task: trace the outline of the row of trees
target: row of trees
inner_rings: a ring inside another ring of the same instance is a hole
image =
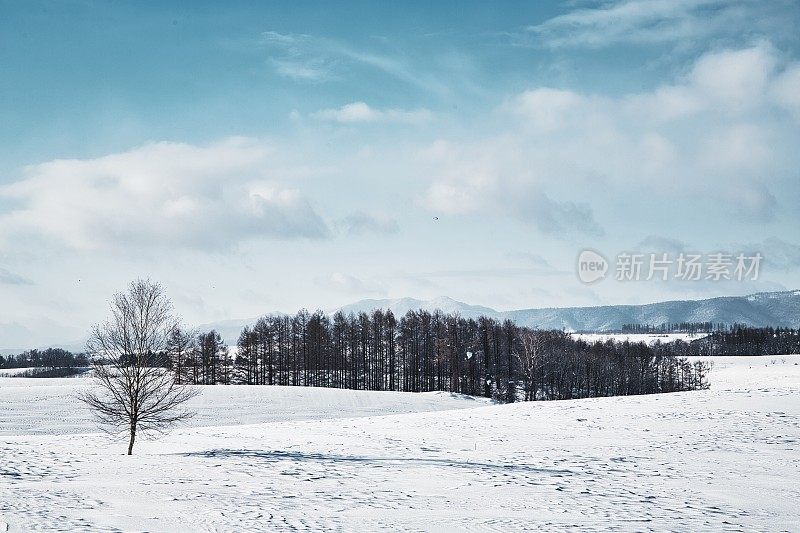
[[[727,329],[725,325],[720,323],[706,322],[677,322],[675,323],[664,323],[659,325],[647,324],[624,324],[621,329],[621,333],[636,333],[640,334],[663,333],[708,333],[717,330],[722,330]]]
[[[681,391],[706,387],[706,365],[682,360],[662,347],[657,350],[644,344],[610,342],[589,344],[558,330],[548,331],[520,328],[510,321],[500,322],[489,318],[467,319],[439,312],[411,311],[397,319],[391,311],[377,310],[371,313],[327,315],[320,311],[312,313],[302,310],[295,315],[268,315],[258,320],[254,326],[244,328],[234,349],[227,347],[216,331],[193,335],[177,328],[171,332],[165,363],[174,370],[179,383],[319,386],[368,390],[419,391],[446,391],[497,398],[504,401],[559,399]]]
[[[725,329],[716,331],[708,336],[694,343],[698,353],[704,355],[784,355],[800,353],[800,329],[765,327],[767,328],[754,328],[741,325],[735,325]]]
[[[705,356],[778,355],[800,354],[800,329],[782,328],[757,328],[737,325],[717,329],[710,333],[703,335],[689,341],[677,340],[667,343],[657,342],[651,346],[655,353],[680,357]]]
[[[38,368],[64,368],[68,369],[88,366],[89,362],[85,354],[74,354],[66,350],[58,348],[49,348],[42,350],[35,349],[26,351],[17,355],[0,356],[0,369],[23,368],[29,367]]]

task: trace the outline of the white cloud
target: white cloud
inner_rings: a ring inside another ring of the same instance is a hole
[[[289,184],[270,163],[272,154],[267,146],[254,140],[232,138],[207,146],[165,142],[153,143],[124,152],[86,160],[56,160],[27,167],[23,179],[0,188],[0,196],[13,200],[16,207],[0,216],[0,243],[28,235],[54,240],[74,249],[122,249],[130,245],[139,247],[158,246],[195,248],[209,250],[232,246],[243,240],[254,238],[311,238],[327,236],[327,226],[295,187]]]
[[[490,149],[490,145],[483,145],[485,153],[474,151],[468,146],[462,147],[444,140],[438,140],[417,155],[427,174],[434,177],[426,193],[423,203],[432,211],[447,214],[465,214],[474,212],[486,207],[486,200],[495,193],[498,184],[497,176],[494,167],[502,162],[502,156]]]
[[[667,193],[686,200],[685,210],[708,194],[722,200],[711,207],[725,213],[765,221],[772,220],[780,210],[779,199],[771,191],[783,189],[796,178],[797,153],[784,147],[797,137],[797,122],[783,112],[794,103],[790,88],[795,81],[795,64],[786,64],[771,44],[761,42],[746,48],[708,52],[672,82],[642,93],[610,97],[547,87],[533,87],[508,100],[499,110],[504,121],[499,134],[462,142],[439,140],[418,154],[424,173],[433,177],[421,203],[435,212],[450,214],[489,213],[517,218],[549,234],[573,233],[595,235],[603,233],[592,211],[609,203],[595,203],[597,195],[609,190],[625,191],[621,194]]]
[[[772,154],[770,138],[773,134],[768,127],[740,121],[735,121],[726,128],[700,141],[699,145],[698,164],[709,173],[718,174],[726,174],[732,177],[740,176],[744,174],[750,177],[757,177],[761,170],[768,166]]]
[[[753,47],[737,50],[726,50],[707,54],[698,59],[693,68],[690,77],[691,85],[708,100],[722,107],[737,110],[747,109],[760,105],[767,94],[765,90],[773,75],[777,60],[774,51],[768,44],[763,43]]]
[[[571,117],[578,115],[581,110],[585,110],[586,99],[580,95],[571,91],[548,88],[537,88],[523,92],[513,100],[514,111],[527,116],[532,126],[540,130],[547,132],[563,127]]]
[[[312,117],[321,120],[336,122],[344,124],[386,122],[418,124],[430,121],[433,115],[428,109],[409,110],[389,109],[382,110],[374,108],[363,102],[354,102],[338,108],[321,110],[313,114]]]
[[[700,56],[693,64],[687,75],[674,84],[663,85],[650,92],[628,95],[622,99],[623,111],[635,118],[643,118],[658,122],[668,122],[694,116],[703,113],[714,112],[723,117],[741,116],[746,113],[760,110],[765,106],[792,106],[791,97],[784,99],[778,96],[784,94],[783,85],[785,77],[777,75],[777,68],[780,64],[779,55],[770,43],[763,41],[745,48],[713,51]],[[786,72],[790,72],[796,64],[790,64]]]
[[[440,140],[419,155],[422,159],[430,161],[435,178],[430,185],[422,202],[427,208],[436,213],[454,214],[489,213],[495,216],[508,216],[532,225],[545,234],[573,233],[599,236],[604,232],[595,219],[591,208],[588,204],[567,200],[553,200],[545,191],[547,183],[542,174],[523,173],[518,167],[520,145],[515,145],[506,138],[490,142],[486,141],[465,147],[458,147]]]

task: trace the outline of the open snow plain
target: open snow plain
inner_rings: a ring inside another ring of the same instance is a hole
[[[132,457],[123,455],[125,442],[98,434],[72,396],[87,380],[0,378],[0,530],[127,531],[371,530],[548,530],[799,531],[800,522],[800,356],[716,358],[709,391],[658,395],[502,405],[446,394],[407,394],[276,387],[207,387],[195,401],[200,414],[188,425],[155,442],[139,441]]]

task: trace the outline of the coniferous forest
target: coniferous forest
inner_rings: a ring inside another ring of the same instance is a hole
[[[235,349],[230,349],[215,331],[193,335],[176,329],[167,363],[174,369],[183,383],[205,384],[291,385],[418,392],[440,391],[492,397],[502,401],[563,399],[683,391],[706,388],[708,364],[679,358],[663,347],[650,347],[642,343],[586,343],[558,330],[535,330],[487,318],[467,319],[438,312],[412,311],[397,319],[391,311],[329,316],[320,311],[312,313],[303,310],[294,315],[267,315],[242,331]]]

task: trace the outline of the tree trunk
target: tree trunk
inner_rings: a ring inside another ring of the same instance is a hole
[[[130,437],[129,444],[127,452],[127,455],[132,455],[132,452],[135,440],[136,432],[136,424],[132,422],[130,430]]]

